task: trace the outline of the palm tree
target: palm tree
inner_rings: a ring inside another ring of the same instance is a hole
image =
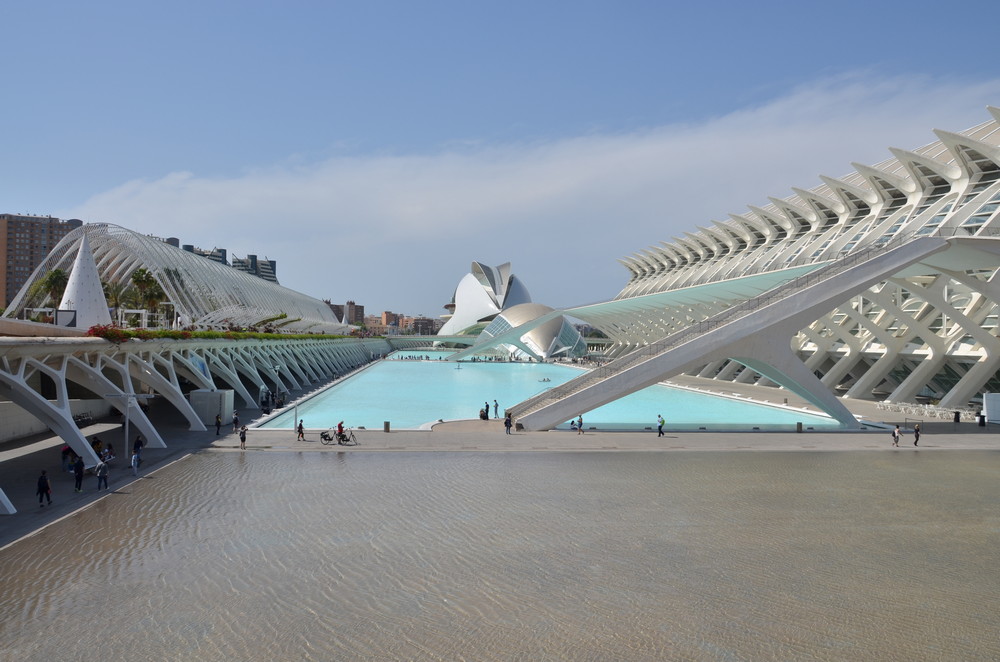
[[[42,278],[33,285],[31,291],[32,296],[37,296],[44,295],[50,299],[53,307],[57,307],[61,301],[63,295],[68,281],[68,276],[62,269],[55,269],[50,271]]]
[[[131,280],[133,284],[138,290],[140,300],[145,300],[145,295],[148,289],[157,283],[155,278],[146,268],[138,268],[131,274]]]
[[[158,306],[166,299],[166,295],[159,283],[154,281],[152,285],[148,287],[144,295],[144,303],[148,311],[152,313],[156,312]]]
[[[113,319],[117,320],[118,312],[126,300],[128,291],[130,287],[129,283],[115,282],[102,282],[103,289],[108,305],[114,309]]]

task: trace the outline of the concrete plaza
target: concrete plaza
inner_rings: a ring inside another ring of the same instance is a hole
[[[306,429],[306,441],[298,441],[295,431],[249,428],[245,453],[282,451],[309,452],[718,452],[942,452],[958,450],[1000,450],[1000,430],[995,426],[980,426],[974,419],[958,423],[923,419],[919,448],[913,446],[913,431],[906,427],[899,448],[891,446],[888,428],[849,432],[671,431],[668,420],[664,437],[658,437],[655,429],[638,432],[588,430],[583,434],[567,431],[505,433],[501,419],[456,421],[438,424],[431,430],[355,430],[360,444],[354,448],[320,443],[320,429]],[[0,485],[18,512],[0,516],[0,547],[5,546],[103,498],[128,498],[136,484],[158,468],[191,453],[203,451],[239,452],[239,440],[230,423],[217,436],[213,425],[206,432],[191,432],[176,414],[153,412],[153,418],[168,447],[164,449],[146,448],[138,477],[120,456],[112,465],[109,491],[97,492],[97,477],[86,475],[81,493],[74,492],[74,474],[61,470],[60,438],[44,435],[0,444]],[[845,405],[864,420],[890,425],[907,423],[902,415],[880,409],[871,401],[847,400]],[[125,441],[121,424],[111,420],[97,422],[86,434],[97,434],[121,453]],[[35,491],[37,478],[44,468],[52,482],[53,504],[39,507]],[[763,391],[752,386],[726,385],[727,392],[739,388],[743,397],[760,396]],[[251,426],[258,411],[240,410],[240,420]],[[789,396],[789,406],[806,406]],[[765,391],[773,398],[776,391]]]

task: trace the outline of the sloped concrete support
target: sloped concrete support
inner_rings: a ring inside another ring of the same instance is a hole
[[[74,357],[68,357],[66,364],[66,376],[69,380],[82,385],[105,399],[116,409],[124,415],[131,393],[126,393],[104,375],[101,371]],[[133,407],[129,413],[129,421],[145,438],[150,447],[165,448],[165,444],[159,434],[145,415],[141,410]],[[125,371],[122,366],[116,366],[121,372]]]
[[[0,490],[0,513],[10,515],[15,514],[17,511],[10,500],[2,490]]]
[[[170,352],[170,361],[175,367],[178,373],[198,388],[208,390],[214,390],[215,386],[212,380],[210,371],[204,358],[195,351],[188,350],[180,352]]]
[[[847,266],[832,273],[813,274],[802,284],[797,283],[762,297],[759,305],[705,322],[704,330],[664,341],[663,345],[651,346],[642,352],[620,359],[537,396],[537,406],[530,400],[513,407],[515,415],[528,430],[548,429],[575,416],[685,371],[722,358],[742,357],[762,374],[805,397],[846,426],[855,427],[859,425],[836,398],[790,350],[791,339],[797,332],[852,296],[869,288],[885,278],[946,249],[949,242],[940,238],[920,238]],[[510,342],[509,337],[524,333],[519,327],[498,335],[495,341]],[[789,364],[788,356],[794,357],[799,367]]]
[[[756,355],[752,357],[738,356],[733,358],[765,376],[801,397],[834,418],[845,428],[856,428],[860,426],[857,420],[851,413],[796,356],[790,349],[784,354]]]
[[[27,383],[26,365],[24,361],[17,372],[0,371],[0,394],[32,414],[46,425],[69,445],[84,460],[85,466],[91,467],[97,464],[98,458],[73,419],[68,400],[65,396],[66,388],[64,379],[62,374],[35,362],[32,367],[50,376],[56,384],[60,397],[54,402],[45,399]]]
[[[205,358],[213,375],[216,375],[230,387],[248,405],[254,402],[254,398],[248,392],[240,379],[227,354],[221,351],[219,352],[206,352]]]

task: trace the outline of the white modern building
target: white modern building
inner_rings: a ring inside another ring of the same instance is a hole
[[[253,327],[268,324],[281,333],[348,333],[351,327],[340,322],[327,304],[320,300],[174,246],[156,237],[145,235],[111,224],[94,223],[83,225],[67,234],[36,269],[4,313],[8,318],[24,318],[36,307],[42,305],[54,306],[57,302],[40,300],[44,295],[33,290],[32,285],[53,270],[59,269],[67,273],[71,282],[81,263],[89,269],[95,266],[98,278],[109,287],[130,287],[132,274],[138,269],[146,269],[162,290],[164,297],[159,305],[162,327],[191,327],[201,330]],[[81,250],[92,252],[92,259],[77,261]],[[144,321],[150,320],[148,310],[134,310]]]
[[[503,348],[516,358],[529,358],[540,361],[561,358],[574,358],[584,356],[587,352],[587,345],[580,334],[564,316],[559,315],[515,338],[511,339],[504,343]],[[514,306],[498,314],[481,333],[478,342],[488,342],[493,338],[509,330],[519,327],[555,310],[551,307],[535,303],[526,303]]]
[[[1000,109],[990,107],[991,120],[963,132],[935,131],[938,141],[914,150],[890,148],[892,158],[874,165],[853,164],[856,171],[840,177],[820,177],[821,185],[734,214],[621,259],[630,276],[614,301],[563,311],[600,329],[615,341],[607,355],[615,360],[600,369],[515,408],[515,414],[528,429],[543,429],[636,390],[679,374],[792,389],[850,427],[857,424],[839,401],[840,396],[902,403],[929,402],[945,408],[975,407],[983,391],[1000,391],[1000,285]],[[526,332],[524,328],[507,332],[507,337]]]
[[[490,267],[479,262],[473,262],[470,272],[461,279],[450,303],[444,307],[450,311],[449,315],[442,316],[448,319],[439,331],[439,335],[455,335],[470,332],[479,333],[486,324],[502,311],[513,306],[531,302],[531,297],[523,283],[511,272],[510,262],[494,267]]]

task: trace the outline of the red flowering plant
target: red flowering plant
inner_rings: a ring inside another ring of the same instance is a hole
[[[87,332],[88,336],[100,337],[116,345],[119,345],[127,341],[131,338],[131,333],[124,329],[111,325],[96,325],[89,328]]]

